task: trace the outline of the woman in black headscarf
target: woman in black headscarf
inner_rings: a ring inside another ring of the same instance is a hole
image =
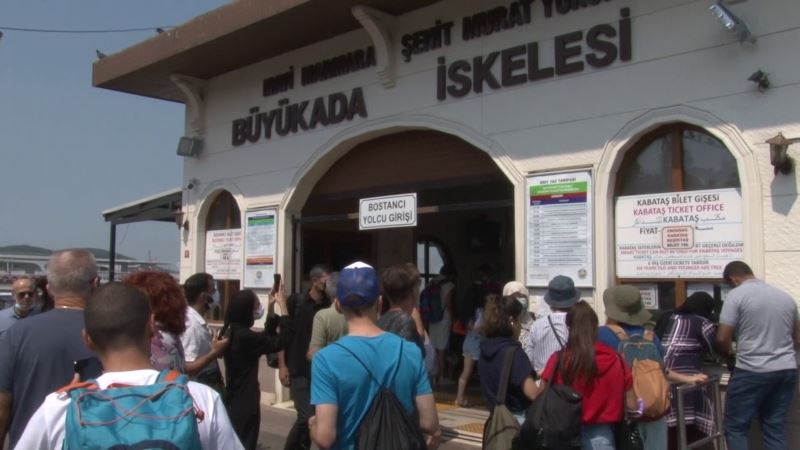
[[[673,324],[673,317],[677,314],[686,314],[699,316],[713,322],[713,316],[715,305],[715,301],[711,295],[703,291],[698,291],[689,296],[683,304],[677,309],[664,312],[658,320],[655,326],[654,331],[659,338],[663,340],[664,336],[670,329]]]
[[[706,356],[713,356],[715,352],[715,341],[716,328],[711,320],[714,308],[714,299],[707,292],[695,292],[678,309],[662,318],[657,325],[662,327],[662,344],[665,351],[664,364],[667,371],[667,377],[673,384],[672,409],[667,417],[669,448],[676,448],[677,402],[677,384],[692,384],[705,382],[708,378],[703,372],[703,365]],[[684,409],[688,442],[693,442],[711,434],[714,426],[710,400],[705,390],[697,390],[684,395]]]
[[[260,400],[261,396],[258,378],[259,359],[262,355],[283,350],[289,345],[293,335],[287,315],[269,317],[263,331],[255,331],[251,330],[255,320],[260,318],[264,312],[260,300],[252,290],[243,290],[234,294],[227,308],[224,328],[230,335],[230,344],[224,355],[226,374],[225,402],[227,411],[235,431],[245,449],[251,450],[256,448],[260,423]],[[270,311],[277,300],[282,312],[288,311],[282,291],[280,288],[270,299]],[[277,335],[270,335],[276,326],[280,329]]]

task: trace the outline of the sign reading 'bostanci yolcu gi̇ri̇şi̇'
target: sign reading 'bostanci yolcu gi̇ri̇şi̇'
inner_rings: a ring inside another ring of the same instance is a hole
[[[364,230],[389,228],[410,227],[417,225],[417,200],[416,193],[396,195],[361,199],[359,202],[359,229]]]

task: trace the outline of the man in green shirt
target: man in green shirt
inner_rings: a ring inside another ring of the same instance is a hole
[[[318,312],[314,317],[312,329],[312,334],[307,355],[307,359],[311,360],[316,352],[347,334],[347,326],[346,321],[342,313],[336,309],[335,301],[339,275],[338,272],[331,273],[325,284],[325,290],[326,294],[332,303],[329,307]]]

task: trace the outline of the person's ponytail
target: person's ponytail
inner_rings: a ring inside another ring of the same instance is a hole
[[[569,357],[564,359],[562,371],[562,376],[566,384],[570,384],[575,381],[581,379],[585,380],[593,378],[597,375],[594,346],[597,339],[598,326],[599,322],[596,314],[589,304],[582,301],[574,305],[567,315],[566,322],[569,329],[569,335],[566,347]]]

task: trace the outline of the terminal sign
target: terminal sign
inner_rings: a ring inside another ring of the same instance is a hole
[[[359,206],[359,230],[365,230],[404,227],[412,227],[417,225],[417,197],[415,193],[360,199]]]

